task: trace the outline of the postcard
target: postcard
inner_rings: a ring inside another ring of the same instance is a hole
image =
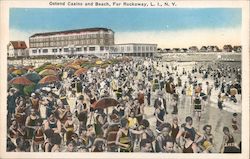
[[[244,159],[249,158],[249,1],[148,1],[114,1],[110,0],[100,1],[66,1],[41,0],[33,1],[15,1],[7,0],[1,2],[1,106],[0,111],[1,117],[0,152],[0,158],[179,158]]]

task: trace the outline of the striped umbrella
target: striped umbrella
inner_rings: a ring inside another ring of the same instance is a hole
[[[86,73],[88,70],[84,68],[80,68],[82,69],[78,69],[74,74],[74,75],[79,76],[82,74]]]
[[[22,85],[32,85],[33,83],[33,82],[29,80],[24,76],[19,76],[21,77],[16,77],[9,81],[9,84]]]
[[[52,83],[58,81],[59,81],[58,77],[54,75],[48,75],[44,77],[39,81],[39,84],[47,84]]]

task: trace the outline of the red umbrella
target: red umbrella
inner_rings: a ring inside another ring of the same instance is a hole
[[[26,85],[30,85],[34,83],[33,82],[29,80],[25,77],[23,76],[19,76],[21,77],[16,77],[9,81],[9,84]]]
[[[86,73],[88,70],[84,68],[80,68],[82,69],[78,69],[74,74],[74,75],[79,76],[82,74]]]
[[[117,106],[119,103],[116,99],[108,97],[104,97],[106,98],[103,98],[94,103],[93,102],[92,108],[97,109],[98,108],[102,108],[102,109],[113,106]]]
[[[39,82],[39,84],[47,84],[52,83],[58,81],[59,81],[58,77],[54,75],[50,75],[43,77]]]

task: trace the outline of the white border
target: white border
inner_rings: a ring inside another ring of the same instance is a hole
[[[243,47],[242,60],[243,83],[242,84],[243,88],[242,93],[243,91],[242,99],[243,97],[242,110],[242,154],[229,154],[231,155],[223,154],[177,154],[149,153],[145,154],[141,153],[95,153],[49,153],[15,153],[5,152],[6,148],[6,118],[7,110],[5,109],[7,92],[7,72],[6,65],[7,67],[7,57],[6,48],[7,44],[2,43],[9,40],[9,8],[79,8],[87,8],[89,7],[76,6],[50,6],[49,3],[51,1],[43,0],[37,1],[0,1],[1,30],[0,35],[1,44],[0,51],[0,55],[1,65],[0,70],[1,74],[0,83],[1,83],[0,88],[1,103],[0,112],[1,121],[0,126],[1,133],[0,134],[0,158],[69,158],[146,158],[181,158],[185,159],[189,158],[202,159],[206,158],[209,159],[217,159],[221,158],[232,159],[245,159],[249,158],[249,1],[225,1],[227,0],[219,1],[170,1],[174,2],[178,5],[173,7],[164,7],[167,8],[242,8],[242,29],[241,38]],[[119,8],[132,8],[122,6]],[[132,1],[135,2],[146,2],[144,1]],[[151,7],[154,8],[163,8],[159,6],[157,7]],[[77,2],[86,2],[84,1],[74,1]],[[145,1],[148,2],[157,2],[155,1]],[[145,8],[143,7],[133,7],[136,8]],[[159,2],[167,2],[165,1],[156,1]],[[65,2],[72,2],[70,1],[62,1]],[[112,8],[110,7],[102,7],[105,8]],[[114,2],[113,0],[108,2]],[[52,1],[55,2],[56,0]]]

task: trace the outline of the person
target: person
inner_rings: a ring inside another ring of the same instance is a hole
[[[44,136],[44,129],[42,123],[43,121],[40,119],[38,119],[36,125],[36,129],[34,131],[34,136],[32,141],[33,151],[35,152],[39,152],[39,146],[41,146],[41,148],[44,143],[44,139],[45,141]]]
[[[141,140],[146,139],[148,143],[149,142],[151,145],[152,151],[150,152],[154,152],[153,142],[155,141],[155,136],[153,132],[150,128],[150,124],[148,120],[147,119],[143,119],[140,124],[141,129],[145,131],[141,134]]]
[[[40,105],[39,103],[40,99],[39,96],[37,94],[33,93],[31,93],[30,102],[31,102],[31,106],[35,111],[37,114],[38,115],[40,115],[40,107],[39,109]]]
[[[78,119],[80,123],[80,131],[82,128],[86,128],[87,119],[87,115],[89,111],[88,110],[87,104],[85,103],[84,102],[84,96],[82,95],[81,94],[78,98],[75,110],[76,110]]]
[[[223,109],[223,101],[224,103],[223,98],[221,95],[221,94],[218,95],[218,100],[217,105],[220,111]]]
[[[119,130],[119,116],[116,114],[111,114],[110,116],[110,120],[112,120],[108,122],[109,124],[107,130],[107,138],[106,136],[107,140],[107,151],[110,152],[117,152],[118,150],[118,149],[115,143],[116,139],[117,133]]]
[[[56,119],[55,115],[53,114],[52,113],[46,121],[45,120],[44,126],[45,130],[50,129],[55,133],[56,133],[60,134],[61,132],[62,125],[61,124],[60,120]]]
[[[69,140],[66,142],[67,148],[65,151],[66,152],[76,152],[77,151],[76,148],[75,144],[73,140]]]
[[[44,133],[46,137],[46,139],[44,143],[43,148],[45,152],[58,152],[61,144],[61,136],[57,133],[53,133],[55,132],[51,129],[45,129]]]
[[[199,147],[201,147],[202,151],[206,153],[211,153],[214,145],[214,138],[212,134],[211,135],[212,126],[210,125],[205,125],[203,128],[204,131],[204,135],[200,142],[198,140],[197,142]]]
[[[21,98],[16,100],[16,104],[15,117],[17,122],[21,127],[21,125],[25,125],[26,117],[27,117],[26,110],[27,110],[26,103],[24,99]]]
[[[177,100],[177,99],[178,98],[174,97],[171,99],[170,106],[174,108],[173,109],[172,114],[178,114]]]
[[[198,119],[200,122],[201,117],[202,103],[202,98],[200,97],[198,92],[196,92],[194,98],[193,96],[194,109],[194,113],[197,113],[198,115]]]
[[[173,117],[173,120],[171,129],[172,131],[171,130],[171,135],[174,140],[175,142],[176,140],[176,138],[179,131],[178,120],[178,118],[177,117]]]
[[[30,114],[26,119],[25,125],[27,129],[27,135],[28,139],[32,139],[34,134],[34,132],[36,128],[37,123],[36,123],[39,118],[36,114],[35,110],[33,109],[31,109],[31,113]]]
[[[72,134],[75,132],[76,132],[77,127],[74,125],[76,125],[73,120],[72,118],[72,114],[70,113],[67,114],[67,119],[64,125],[66,132],[66,142],[69,142],[71,139]]]
[[[161,124],[160,128],[160,132],[156,138],[155,147],[156,152],[163,152],[165,151],[163,145],[164,147],[163,142],[164,140],[168,140],[168,139],[172,138],[170,134],[171,130],[171,124],[169,123],[165,123]]]
[[[239,127],[237,121],[238,114],[237,113],[233,113],[232,123],[232,127],[234,131],[234,132],[238,132],[239,131]]]
[[[52,92],[48,92],[48,95],[46,99],[45,98],[46,108],[46,118],[51,117],[49,116],[53,113],[54,105],[55,107],[55,102],[56,102],[54,97],[53,96]]]
[[[15,105],[16,105],[15,101],[17,97],[16,94],[16,89],[12,88],[10,88],[8,93],[7,102],[8,115],[8,119],[9,119],[14,116],[15,112]]]
[[[163,147],[165,151],[163,152],[170,153],[175,153],[174,146],[174,142],[173,138],[169,138],[163,141]]]
[[[126,118],[122,118],[124,119],[121,119],[121,123],[120,123],[121,125],[119,126],[121,126],[118,132],[117,131],[116,141],[116,145],[120,147],[120,152],[133,152],[133,142],[132,142],[130,134],[136,134],[138,135],[143,133],[143,131],[138,131],[131,129],[128,128],[128,120]]]
[[[155,111],[156,123],[156,129],[159,130],[160,130],[160,125],[164,123],[164,119],[165,113],[164,109],[160,108],[162,107],[157,107]],[[161,104],[161,101],[157,101],[159,102],[158,105],[161,105],[160,102]]]
[[[183,137],[185,141],[185,143],[183,147],[183,153],[197,153],[197,146],[195,142],[191,139],[192,135],[187,131],[186,130],[183,134]]]
[[[92,148],[92,152],[104,152],[105,150],[106,144],[105,146],[106,140],[100,138],[96,138],[93,144]]]
[[[223,132],[224,134],[222,143],[220,148],[220,152],[223,153],[239,153],[240,151],[240,150],[237,144],[235,143],[234,138],[230,132],[228,127],[223,127]]]
[[[142,139],[140,143],[140,152],[152,152],[152,148],[153,150],[152,145],[150,141],[146,139]]]
[[[98,109],[94,112],[96,112],[95,121],[95,133],[97,137],[102,137],[104,133],[103,127],[105,122],[105,116],[103,110],[104,109]]]
[[[193,121],[192,117],[188,116],[185,118],[185,122],[187,123],[182,124],[182,128],[179,131],[176,137],[177,142],[178,146],[180,144],[180,140],[179,140],[181,136],[184,136],[182,135],[186,132],[189,132],[190,136],[190,139],[195,142],[198,140],[200,140],[201,137],[202,139],[202,134],[198,133],[194,128],[192,125],[193,125]]]

